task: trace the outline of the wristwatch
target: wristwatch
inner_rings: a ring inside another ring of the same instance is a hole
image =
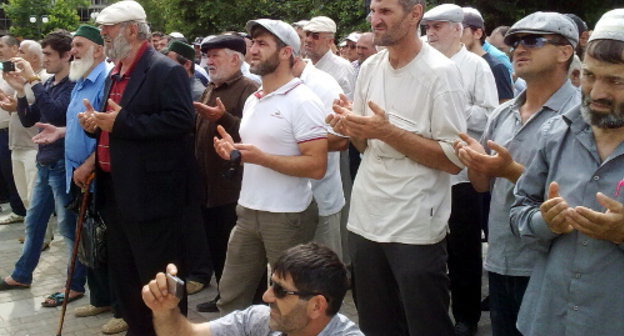
[[[35,75],[32,76],[27,79],[27,83],[30,84],[31,84],[36,81],[41,81],[41,80],[40,76],[39,76],[35,74]]]

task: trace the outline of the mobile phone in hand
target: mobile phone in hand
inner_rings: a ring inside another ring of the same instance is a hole
[[[180,300],[183,299],[185,282],[176,276],[174,276],[168,273],[166,273],[167,280],[168,290],[169,293],[175,296]]]
[[[3,61],[2,64],[2,68],[4,72],[16,71],[15,70],[15,66],[13,62],[9,61]]]

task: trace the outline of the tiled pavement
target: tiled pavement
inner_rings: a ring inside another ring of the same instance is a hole
[[[31,289],[0,292],[0,336],[46,336],[57,335],[57,331],[61,308],[43,308],[40,303],[46,296],[63,288],[65,276],[66,262],[66,248],[64,243],[57,233],[57,238],[52,243],[49,249],[42,253],[39,264],[35,271],[33,283]],[[104,313],[93,317],[77,318],[72,314],[75,308],[89,303],[88,294],[82,299],[69,303],[62,335],[67,336],[78,336],[101,335],[100,327],[112,317],[112,313]],[[0,276],[4,277],[11,272],[16,261],[20,255],[22,245],[17,241],[18,237],[23,235],[24,225],[20,224],[0,225]],[[216,291],[214,284],[199,293],[189,297],[189,318],[196,322],[208,321],[217,317],[217,314],[200,313],[195,310],[196,304],[207,301],[215,296]],[[348,293],[341,312],[357,322],[356,311],[350,293]],[[479,328],[478,336],[490,336],[491,332],[489,314],[484,313]],[[2,204],[3,211],[0,216],[8,214],[8,204]]]

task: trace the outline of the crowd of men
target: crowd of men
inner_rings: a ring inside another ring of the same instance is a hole
[[[624,283],[624,59],[624,8],[606,12],[591,31],[579,16],[552,12],[535,12],[508,26],[497,27],[487,37],[483,15],[475,8],[444,4],[426,10],[423,0],[371,0],[370,32],[351,32],[338,41],[336,21],[321,15],[293,23],[270,19],[248,20],[243,32],[226,32],[188,42],[182,34],[151,32],[144,9],[136,1],[124,0],[104,8],[96,18],[97,27],[83,24],[75,32],[53,31],[40,42],[0,36],[0,58],[4,67],[0,88],[0,112],[7,115],[0,124],[0,168],[13,212],[0,223],[25,222],[24,247],[12,273],[2,278],[0,290],[29,288],[42,251],[48,247],[56,228],[47,224],[53,212],[71,256],[77,214],[68,207],[85,191],[94,193],[92,207],[105,225],[106,261],[89,266],[76,262],[66,298],[65,287],[45,298],[41,305],[52,308],[83,297],[88,283],[90,304],[75,309],[76,317],[92,316],[112,310],[115,316],[101,328],[106,334],[155,335],[476,335],[483,305],[489,306],[493,335],[618,335],[624,328],[624,295],[618,285]],[[208,286],[214,274],[219,295],[197,307],[200,312],[220,312],[221,319],[197,325],[186,320],[187,297]],[[358,311],[358,326],[338,312],[349,285]],[[186,281],[181,293],[172,293],[166,276],[178,276]],[[489,297],[481,302],[482,268],[488,272]],[[482,256],[482,230],[488,243],[485,261]]]

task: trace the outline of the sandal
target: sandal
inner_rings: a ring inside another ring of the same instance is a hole
[[[62,305],[64,301],[65,295],[64,297],[64,293],[56,292],[47,297],[41,304],[44,307],[57,307]],[[68,299],[68,303],[79,299],[83,297],[85,293],[81,293],[77,295]]]

